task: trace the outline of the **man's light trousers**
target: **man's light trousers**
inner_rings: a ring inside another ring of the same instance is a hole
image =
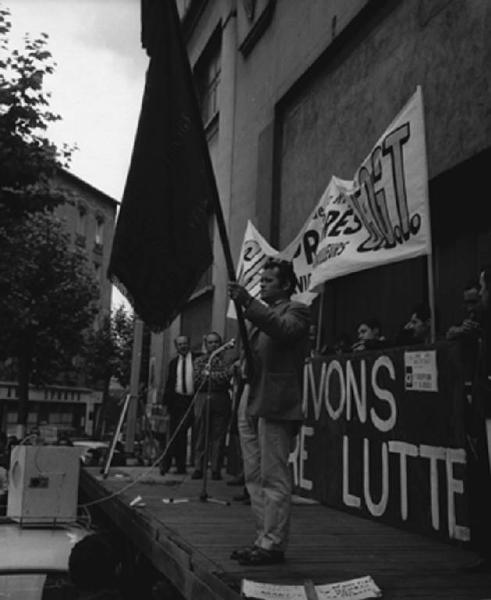
[[[256,537],[255,544],[265,549],[285,551],[288,542],[291,506],[292,482],[288,460],[297,430],[297,423],[289,421],[250,417],[246,412],[250,386],[246,383],[240,402],[238,414],[238,424],[244,467],[245,483],[251,499],[251,507],[256,520]]]

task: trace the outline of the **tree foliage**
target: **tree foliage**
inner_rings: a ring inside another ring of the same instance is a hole
[[[128,314],[121,305],[110,317],[106,316],[101,326],[96,330],[91,330],[87,336],[84,352],[85,369],[91,384],[101,386],[114,377],[122,387],[128,387],[130,379],[132,350],[134,323],[134,317]]]
[[[66,200],[66,191],[54,186],[53,178],[58,168],[67,166],[73,149],[65,145],[60,149],[46,137],[46,130],[49,124],[61,118],[49,110],[49,95],[42,90],[45,76],[53,73],[55,66],[47,46],[48,36],[44,33],[38,38],[32,38],[28,33],[24,37],[23,49],[11,49],[9,41],[11,26],[9,10],[0,5],[0,207],[0,217],[4,219],[47,208],[52,208]]]
[[[85,329],[93,325],[97,309],[98,289],[86,256],[81,250],[72,247],[62,224],[53,213],[55,206],[73,199],[70,191],[57,185],[55,176],[60,169],[67,166],[72,150],[66,146],[60,148],[48,139],[46,131],[49,124],[60,118],[49,110],[49,95],[44,92],[44,78],[53,72],[55,66],[47,46],[48,38],[46,33],[35,39],[26,33],[22,49],[11,49],[9,42],[11,27],[9,11],[0,4],[0,333],[1,337],[0,356],[13,358],[19,384],[19,424],[26,424],[29,382],[50,380],[71,362],[73,356],[80,351]]]
[[[87,337],[82,355],[84,372],[88,377],[89,384],[103,390],[103,403],[95,425],[95,432],[96,436],[100,435],[101,431],[104,426],[103,422],[110,421],[115,406],[114,399],[110,397],[110,382],[113,377],[123,388],[128,388],[130,380],[134,324],[134,317],[126,312],[122,306],[110,316],[106,316],[98,329],[90,331]]]
[[[123,387],[127,387],[130,382],[132,354],[134,333],[134,315],[129,316],[122,306],[115,312],[113,322],[115,335],[117,340],[118,356],[115,372],[115,376],[118,381]]]
[[[4,358],[13,357],[27,362],[31,367],[31,372],[38,381],[46,381],[59,369],[69,364],[73,355],[78,352],[83,342],[83,331],[95,321],[99,293],[93,274],[84,253],[70,247],[69,238],[59,220],[50,212],[36,212],[15,223],[9,223],[8,229],[0,225],[0,245],[5,252],[0,259],[0,329],[2,336],[0,351]]]

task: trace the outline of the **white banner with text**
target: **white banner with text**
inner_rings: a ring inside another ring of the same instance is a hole
[[[339,195],[323,196],[329,203],[323,206],[321,217],[323,221],[322,234],[315,249],[310,282],[310,290],[330,279],[354,272],[431,253],[430,219],[427,186],[428,181],[424,126],[422,93],[419,87],[415,94],[379,139],[368,156],[355,173],[351,191],[345,187]]]

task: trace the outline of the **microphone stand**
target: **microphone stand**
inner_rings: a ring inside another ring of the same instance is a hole
[[[211,382],[212,362],[214,358],[225,350],[234,346],[236,341],[233,339],[211,353],[205,369],[208,371],[208,380],[207,393],[205,401],[205,442],[203,462],[203,480],[201,493],[199,497],[201,502],[211,502],[230,506],[230,501],[210,497],[207,491],[208,475],[208,470],[210,434],[210,413],[211,391]]]

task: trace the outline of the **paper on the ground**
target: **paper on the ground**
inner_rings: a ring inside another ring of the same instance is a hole
[[[318,600],[366,600],[374,598],[380,598],[382,595],[381,591],[369,575],[364,577],[350,580],[331,584],[317,585],[316,589]]]
[[[318,600],[366,600],[383,597],[381,591],[370,575],[365,577],[323,585],[316,585],[315,588]],[[304,585],[285,585],[264,583],[243,579],[242,582],[242,595],[248,598],[252,598],[260,600],[307,600],[307,596]]]
[[[262,583],[244,579],[242,581],[242,595],[248,598],[252,598],[262,600],[308,600],[303,585],[285,585]]]

